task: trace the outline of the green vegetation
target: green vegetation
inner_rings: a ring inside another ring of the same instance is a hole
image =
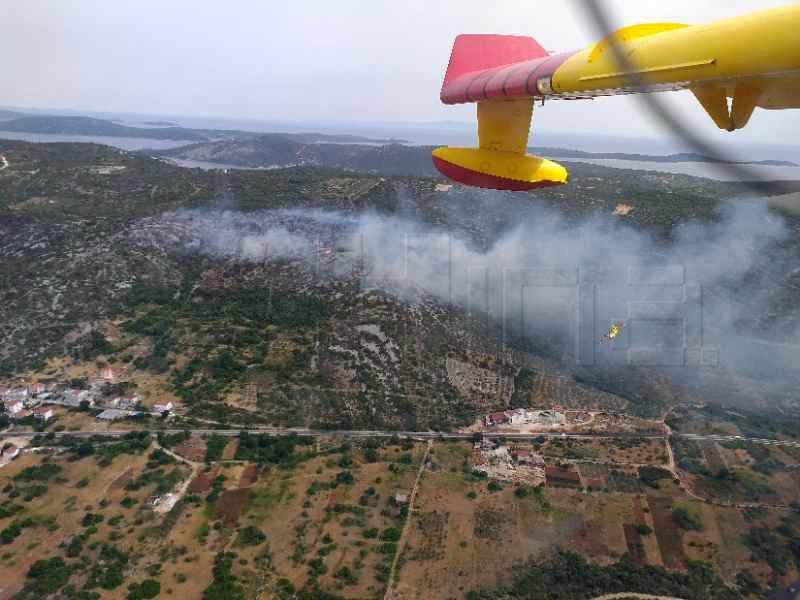
[[[157,447],[148,457],[148,461],[146,464],[146,469],[152,469],[161,466],[176,463],[175,459],[162,449]]]
[[[263,543],[266,539],[266,535],[260,530],[253,526],[248,526],[239,530],[235,540],[234,545],[239,546],[255,546]]]
[[[52,462],[42,462],[41,464],[27,467],[14,476],[14,481],[41,481],[46,482],[51,481],[54,477],[62,472],[62,467]]]
[[[136,431],[124,435],[121,442],[100,444],[96,446],[94,454],[98,459],[99,466],[108,466],[118,456],[125,454],[140,454],[146,451],[150,445],[149,433],[145,431]]]
[[[20,600],[28,599],[35,600],[53,594],[66,585],[73,571],[72,567],[66,564],[61,557],[57,556],[36,561],[29,569],[27,575],[28,580],[22,590],[16,597]]]
[[[68,557],[73,558],[80,556],[84,546],[84,541],[85,539],[83,535],[77,535],[72,537],[67,547],[66,554]]]
[[[745,449],[754,461],[753,470],[764,475],[769,475],[775,471],[780,465],[780,464],[771,454],[768,446],[757,444],[747,443],[741,440],[724,442],[723,446],[730,449]]]
[[[150,469],[143,472],[137,477],[128,482],[125,486],[125,491],[136,491],[144,487],[155,485],[153,492],[155,494],[163,494],[173,489],[185,477],[184,473],[179,467],[175,467],[166,474],[163,469]]]
[[[34,522],[32,518],[29,517],[21,521],[17,520],[11,521],[13,522],[0,531],[0,543],[5,544],[11,544],[15,539],[21,535],[23,529],[34,526]]]
[[[345,585],[352,585],[358,582],[358,578],[357,577],[350,568],[346,566],[343,566],[335,572],[333,576],[337,579],[341,581]]]
[[[380,539],[384,541],[395,542],[399,540],[401,536],[401,530],[395,527],[390,527],[381,532]]]
[[[678,526],[685,530],[702,531],[704,528],[699,516],[690,511],[686,506],[678,506],[672,510],[672,518]]]
[[[87,512],[82,520],[82,526],[87,527],[101,523],[104,519],[103,514],[98,514]]]
[[[328,317],[328,306],[319,299],[308,296],[283,296],[270,289],[243,289],[219,291],[199,288],[188,299],[178,291],[138,286],[131,290],[126,301],[134,316],[123,325],[127,332],[149,337],[153,343],[151,355],[137,359],[136,367],[163,373],[173,369],[175,350],[186,352],[187,348],[182,342],[186,337],[195,340],[194,346],[205,349],[190,355],[186,364],[173,370],[171,379],[174,392],[197,414],[225,420],[230,411],[218,402],[244,375],[248,365],[259,368],[255,371],[282,382],[305,378],[308,356],[304,341],[296,346],[289,360],[267,361],[270,343],[277,333],[282,331],[297,333],[315,329]],[[293,340],[302,342],[303,337],[293,336]],[[206,343],[195,343],[198,336]],[[204,348],[215,348],[211,354]]]
[[[115,351],[114,345],[110,344],[103,334],[98,331],[94,330],[80,338],[71,347],[71,354],[73,358],[79,361],[91,361],[101,355],[112,355]],[[72,387],[78,389],[86,389],[87,383],[85,379],[73,379],[71,383]]]
[[[89,589],[100,587],[107,590],[113,590],[120,586],[124,581],[123,571],[129,560],[129,555],[110,544],[103,544],[99,553],[97,561],[89,570],[86,586]]]
[[[336,476],[335,480],[338,484],[349,485],[353,485],[355,481],[353,474],[349,471],[340,471]]]
[[[209,463],[220,460],[224,449],[230,439],[226,437],[214,434],[207,438],[206,439],[206,445],[205,462]]]
[[[161,586],[159,581],[152,579],[146,579],[141,582],[132,584],[129,587],[128,600],[145,600],[157,597],[161,591]]]
[[[468,600],[583,600],[606,594],[629,592],[678,597],[688,600],[739,600],[739,593],[730,588],[705,564],[689,561],[688,572],[671,572],[656,566],[637,566],[624,559],[607,567],[591,564],[579,555],[565,551],[559,551],[550,559],[539,563],[531,562],[516,569],[513,583],[509,587],[491,591],[472,591],[467,596]]]
[[[648,465],[639,468],[639,476],[640,480],[651,488],[658,489],[660,486],[659,482],[662,480],[667,479],[671,480],[673,478],[671,473],[667,470],[656,466]]]
[[[790,564],[795,560],[800,564],[800,544],[795,540],[788,545],[781,543],[780,539],[766,527],[753,527],[742,538],[744,543],[751,552],[754,561],[767,563],[776,575],[786,575]]]
[[[711,474],[706,467],[703,461],[703,452],[696,442],[674,436],[670,438],[669,442],[675,455],[675,462],[679,468],[688,473],[709,477]]]
[[[296,448],[310,445],[311,441],[306,438],[300,438],[296,435],[282,436],[254,435],[243,430],[240,435],[235,458],[239,460],[245,460],[265,464],[271,464],[289,468],[313,456],[308,453],[297,452]]]
[[[12,503],[9,499],[0,504],[0,518],[6,518],[11,517],[17,514],[23,510],[23,507],[20,505]]]
[[[171,448],[182,443],[190,438],[191,434],[189,430],[186,430],[178,433],[170,434],[158,432],[157,437],[159,443],[162,447]]]
[[[232,572],[233,559],[237,556],[232,553],[221,552],[216,556],[212,570],[213,580],[203,593],[203,600],[245,600],[244,590]]]

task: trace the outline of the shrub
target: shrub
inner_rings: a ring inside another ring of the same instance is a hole
[[[346,585],[351,585],[356,583],[357,579],[349,567],[343,566],[334,573],[334,577],[342,581]]]
[[[14,521],[0,532],[0,541],[4,544],[9,544],[13,542],[22,532],[23,526],[22,522],[18,521]]]
[[[318,558],[313,559],[308,562],[309,570],[312,576],[317,576],[325,574],[327,572],[327,568],[324,563],[323,559],[318,557]]]
[[[392,555],[396,553],[397,549],[397,544],[392,542],[385,542],[387,543],[380,544],[377,549],[379,553],[384,554],[388,554]]]
[[[82,536],[73,536],[70,541],[67,547],[66,554],[69,557],[73,558],[79,556],[83,548],[83,540]]]
[[[129,586],[128,600],[142,600],[155,598],[160,594],[161,590],[160,582],[153,579],[146,579],[139,583],[134,583]]]
[[[381,534],[380,539],[385,541],[394,542],[398,541],[401,536],[401,531],[395,527],[391,527],[384,530]]]
[[[672,513],[672,517],[676,524],[683,529],[688,530],[701,531],[703,530],[703,526],[698,517],[689,512],[688,508],[682,507],[676,507]]]
[[[59,465],[52,463],[43,463],[40,465],[27,467],[12,478],[17,481],[40,481],[44,482],[49,481],[57,475],[61,473],[62,469]]]
[[[56,556],[49,559],[43,559],[35,562],[28,571],[27,576],[30,581],[25,587],[30,592],[43,596],[54,593],[67,583],[72,573],[72,567],[66,564],[61,557]]]
[[[266,535],[260,530],[253,526],[247,526],[239,531],[235,541],[235,545],[240,546],[255,546],[263,543],[266,539]]]
[[[87,512],[82,520],[82,526],[87,527],[101,523],[104,519],[103,515]]]
[[[354,478],[351,472],[346,470],[338,473],[336,477],[337,483],[345,485],[352,485],[354,482]]]
[[[672,475],[668,470],[654,466],[648,465],[639,468],[639,477],[641,481],[650,487],[657,489],[659,488],[659,480],[666,479],[672,479]]]
[[[231,571],[234,555],[231,553],[219,553],[215,558],[214,566],[212,570],[213,580],[203,593],[203,600],[245,600],[244,589],[238,584],[236,576],[233,575]]]

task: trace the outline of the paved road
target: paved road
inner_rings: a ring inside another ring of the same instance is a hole
[[[800,448],[800,442],[758,438],[751,438],[739,436],[712,434],[706,435],[702,434],[684,433],[672,434],[687,439],[713,441],[740,441],[752,443]]]
[[[206,436],[214,434],[225,436],[236,436],[245,430],[249,433],[281,436],[294,434],[303,437],[383,438],[389,438],[394,436],[424,440],[433,439],[442,439],[465,440],[472,439],[473,433],[450,433],[426,431],[335,430],[315,430],[295,428],[253,428],[251,429],[195,429],[189,430],[192,435]],[[539,437],[569,439],[598,439],[631,438],[666,439],[667,435],[660,433],[643,434],[635,433],[572,433],[568,434],[552,432],[528,433],[499,432],[483,432],[483,437],[493,439],[502,438],[506,440],[531,440]],[[699,441],[739,441],[758,444],[785,446],[800,448],[800,442],[712,434],[708,435],[689,433],[673,433],[672,436]],[[152,429],[146,430],[67,431],[55,432],[56,436],[90,437],[95,436],[120,437],[132,431],[148,431],[152,433],[162,432],[166,434],[183,433],[185,429]],[[7,436],[30,437],[43,434],[34,432],[20,432],[6,431]]]

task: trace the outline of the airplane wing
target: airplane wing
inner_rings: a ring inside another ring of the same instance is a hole
[[[800,108],[800,4],[795,4],[696,27],[678,23],[648,23],[626,27],[580,51],[549,55],[533,38],[493,35],[461,35],[456,38],[440,96],[443,104],[478,103],[479,148],[438,148],[433,152],[434,164],[443,174],[462,183],[499,189],[520,190],[567,183],[567,171],[554,162],[524,154],[535,100],[577,100],[610,95],[690,89],[717,126],[730,132],[746,126],[756,107],[767,109]],[[618,52],[625,53],[625,66],[618,65]]]
[[[498,96],[509,72],[517,71],[519,77],[550,59],[549,55],[533,38],[517,36],[485,35],[460,35],[455,40],[441,94],[442,101],[446,103],[477,102],[479,148],[438,148],[433,153],[433,160],[437,169],[451,179],[473,186],[516,191],[566,183],[567,171],[557,163],[525,154],[533,110],[533,95],[518,85],[513,95]],[[486,101],[488,90],[500,99],[496,102]]]

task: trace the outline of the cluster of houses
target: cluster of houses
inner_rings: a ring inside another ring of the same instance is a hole
[[[530,482],[541,482],[545,480],[545,470],[546,466],[544,458],[539,454],[532,451],[529,447],[515,446],[507,446],[488,439],[484,439],[474,445],[475,457],[475,470],[486,473],[490,478],[513,480],[524,480]]]
[[[42,384],[37,384],[33,386],[20,388],[10,388],[0,387],[0,394],[5,414],[14,419],[20,419],[32,416],[43,421],[47,421],[53,417],[52,408],[43,404],[52,402],[54,398],[52,391],[46,386]]]
[[[566,424],[566,414],[558,409],[544,410],[534,410],[521,408],[489,414],[485,416],[483,420],[486,427],[525,425],[531,425],[545,427],[551,427],[562,426]]]
[[[76,389],[64,384],[56,383],[40,383],[12,388],[0,386],[0,398],[6,415],[15,420],[19,420],[31,416],[43,421],[49,421],[54,415],[52,406],[59,405],[71,408],[104,408],[96,417],[105,420],[111,420],[148,413],[159,416],[172,411],[174,407],[172,402],[157,404],[147,410],[139,410],[140,397],[136,395],[122,396],[108,398],[106,393],[107,387],[114,382],[114,374],[110,367],[105,367],[99,376],[90,380],[86,388]]]

